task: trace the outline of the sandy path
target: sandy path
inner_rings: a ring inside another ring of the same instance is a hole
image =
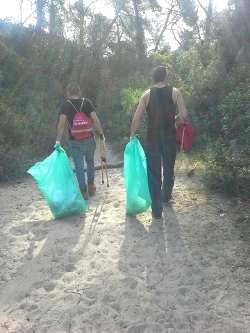
[[[88,201],[89,211],[84,218],[74,216],[58,220],[54,219],[33,178],[29,177],[19,184],[7,185],[0,187],[0,333],[60,333],[64,332],[77,333],[168,333],[210,332],[219,333],[250,333],[250,282],[249,267],[250,263],[249,222],[238,219],[231,201],[214,194],[205,193],[199,182],[199,174],[191,178],[186,176],[187,172],[182,169],[178,171],[174,191],[174,200],[165,208],[163,221],[156,220],[152,221],[150,211],[135,217],[125,216],[125,191],[123,179],[123,168],[109,170],[109,187],[101,183],[101,171],[96,171],[97,195]],[[118,162],[119,157],[113,156],[107,146],[107,163]]]

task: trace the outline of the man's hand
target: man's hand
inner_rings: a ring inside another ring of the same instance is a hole
[[[105,139],[104,134],[100,134],[99,137],[103,144],[105,145]]]
[[[60,141],[56,141],[56,145],[55,143],[54,148],[55,149],[59,152],[62,151],[62,148],[60,144]]]

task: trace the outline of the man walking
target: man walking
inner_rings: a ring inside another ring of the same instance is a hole
[[[55,149],[60,148],[60,141],[67,123],[68,123],[69,141],[69,146],[71,154],[75,167],[76,176],[78,181],[81,192],[85,200],[88,200],[88,195],[92,195],[96,192],[96,187],[94,183],[95,176],[94,163],[94,157],[96,146],[96,140],[95,142],[93,131],[89,132],[89,137],[79,140],[74,137],[71,132],[74,117],[77,111],[81,110],[91,121],[99,133],[101,140],[104,140],[103,130],[92,103],[89,99],[85,98],[84,99],[80,98],[80,89],[77,83],[72,82],[67,86],[66,91],[67,100],[62,103],[59,114],[60,116],[58,127]],[[86,182],[84,168],[84,158],[87,165],[87,184]]]
[[[165,67],[159,66],[154,69],[153,74],[154,87],[148,90],[143,93],[131,124],[131,130],[130,139],[132,140],[136,133],[142,114],[146,108],[147,114],[147,123],[146,146],[145,151],[147,163],[147,168],[149,189],[152,201],[152,217],[159,219],[162,217],[163,208],[162,204],[166,204],[170,200],[174,182],[174,167],[176,156],[175,123],[187,118],[187,112],[185,103],[179,90],[167,85],[167,73]],[[179,114],[175,117],[176,106],[178,103]],[[163,164],[163,183],[162,180],[162,162]]]

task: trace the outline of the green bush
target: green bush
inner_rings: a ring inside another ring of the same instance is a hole
[[[250,171],[249,165],[250,155],[250,80],[235,89],[223,102],[220,107],[221,121],[220,121],[222,130],[219,137],[211,143],[204,155],[208,168],[203,181],[212,188],[217,184],[216,187],[226,192],[233,193],[238,196],[245,196],[250,197],[249,185]]]
[[[0,180],[22,176],[31,164],[40,159],[45,157],[53,151],[53,147],[56,137],[57,126],[59,119],[58,112],[59,108],[49,95],[43,94],[37,95],[30,94],[25,110],[22,113],[19,108],[19,104],[15,104],[10,107],[9,105],[1,101],[0,106],[1,119],[0,128],[1,137],[0,144],[1,165],[0,166]]]

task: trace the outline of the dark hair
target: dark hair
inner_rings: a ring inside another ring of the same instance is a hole
[[[167,75],[166,68],[162,66],[159,66],[155,68],[153,72],[153,79],[155,83],[162,82],[164,81]]]
[[[79,95],[80,93],[80,88],[77,83],[73,82],[69,84],[68,85],[66,89],[67,93],[71,96],[75,95]]]

